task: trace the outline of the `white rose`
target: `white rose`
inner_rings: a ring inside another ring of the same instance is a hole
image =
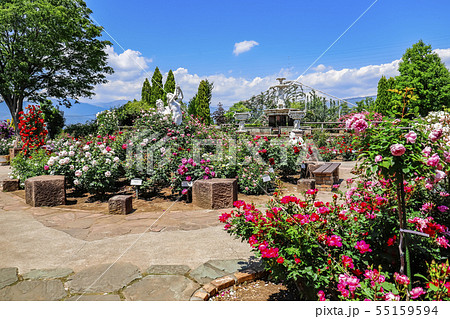
[[[82,176],[82,172],[79,170],[78,169],[75,173],[75,176],[78,177]]]
[[[85,151],[90,149],[90,146],[89,145],[85,145],[83,148],[84,151],[85,149]]]
[[[78,179],[75,179],[74,181],[74,185],[79,185],[80,183]]]
[[[108,153],[104,148],[102,151],[103,156],[104,155],[108,154]]]
[[[97,161],[95,160],[94,159],[91,163],[93,166],[97,165]]]
[[[111,163],[111,160],[109,158],[104,161],[108,164]]]
[[[111,173],[112,172],[109,171],[105,172],[105,176],[108,177],[112,176],[111,175]]]
[[[75,154],[75,152],[73,151],[71,151],[67,154],[71,157],[73,157]]]
[[[86,164],[85,166],[82,167],[82,170],[85,172],[87,172],[89,168]]]
[[[90,158],[91,157],[91,153],[90,152],[86,152],[85,155],[86,157]]]
[[[114,157],[113,161],[116,163],[120,161],[121,160],[117,157]]]
[[[69,166],[70,170],[74,170],[74,165],[71,165]]]

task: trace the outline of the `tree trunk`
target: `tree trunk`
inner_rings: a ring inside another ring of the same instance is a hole
[[[19,112],[23,111],[23,103],[24,97],[8,96],[8,97],[4,97],[5,102],[7,105],[10,111],[12,118],[15,132],[16,140],[18,140],[19,136],[19,129],[18,125],[19,121]]]

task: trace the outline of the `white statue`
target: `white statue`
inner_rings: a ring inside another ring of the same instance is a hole
[[[159,98],[156,102],[157,112],[165,115],[167,114],[166,112],[166,108],[163,101],[160,99]]]
[[[168,108],[172,114],[172,120],[176,125],[180,125],[182,121],[181,100],[182,102],[183,94],[178,84],[175,89],[174,93],[167,93]]]

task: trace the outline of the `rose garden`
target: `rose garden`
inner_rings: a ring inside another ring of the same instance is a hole
[[[421,40],[406,51],[398,65],[398,76],[379,79],[376,98],[361,97],[356,105],[298,82],[274,75],[268,90],[235,103],[226,110],[221,105],[211,113],[212,95],[225,89],[207,79],[199,80],[198,90],[186,104],[182,86],[171,71],[161,73],[157,66],[142,86],[140,98],[100,112],[88,122],[66,125],[62,106],[69,107],[86,97],[91,99],[114,71],[108,64],[113,43],[101,39],[103,28],[90,17],[92,13],[83,0],[37,1],[13,0],[0,4],[0,103],[6,105],[11,116],[0,120],[0,240],[2,247],[0,266],[0,300],[219,300],[233,288],[247,290],[257,280],[286,286],[297,301],[450,301],[450,72],[432,47]]]
[[[199,205],[195,198],[195,182],[236,180],[237,198],[229,191],[218,195],[219,208],[231,207],[218,218],[230,234],[248,242],[256,257],[261,259],[271,280],[287,280],[295,283],[302,299],[313,300],[448,300],[450,289],[448,254],[450,182],[448,175],[450,160],[450,115],[444,112],[431,113],[423,119],[413,121],[404,116],[395,119],[368,112],[348,114],[341,118],[340,135],[328,135],[325,146],[318,148],[314,135],[304,131],[300,137],[287,133],[259,135],[203,123],[201,119],[183,112],[180,126],[173,122],[171,115],[150,109],[139,113],[132,126],[123,131],[118,129],[117,111],[107,111],[97,116],[98,133],[78,137],[64,132],[54,139],[49,138],[39,107],[32,105],[19,117],[20,149],[12,156],[10,180],[3,180],[4,192],[8,183],[15,182],[17,187],[26,188],[28,179],[38,176],[63,176],[64,196],[76,201],[87,196],[89,202],[106,202],[118,194],[148,200],[167,192],[166,202],[182,201],[189,205]],[[319,182],[317,168],[327,163],[323,158],[337,162],[348,158],[355,161],[354,178],[331,183]],[[7,123],[2,123],[2,152],[13,154],[14,135]],[[264,208],[257,208],[253,202],[257,195],[270,196]],[[314,187],[302,187],[295,193],[287,193],[297,183]],[[328,194],[328,200],[317,200],[320,192]],[[129,182],[136,179],[140,181],[137,191]],[[246,201],[238,199],[248,195],[254,195]],[[137,214],[129,209],[123,213]]]

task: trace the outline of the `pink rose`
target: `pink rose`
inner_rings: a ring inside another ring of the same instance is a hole
[[[188,189],[183,189],[182,192],[183,196],[184,195],[188,193]]]
[[[431,148],[427,146],[428,147],[425,147],[422,151],[423,154],[427,157],[429,157],[431,153]]]
[[[352,128],[358,133],[363,132],[368,128],[368,123],[363,119],[359,119],[352,124]]]
[[[406,148],[401,144],[392,144],[390,148],[391,154],[394,156],[400,156],[404,154],[406,150]]]
[[[426,293],[422,290],[424,289],[420,287],[417,287],[413,288],[410,292],[411,297],[412,299],[416,299],[421,295]]]
[[[382,161],[383,159],[384,158],[380,155],[377,155],[375,158],[375,162],[377,163]]]
[[[432,154],[434,155],[430,157],[427,161],[427,165],[429,166],[436,167],[439,163],[440,158],[438,154],[434,153],[436,154]]]
[[[417,138],[417,134],[415,132],[411,131],[409,133],[405,135],[405,137],[408,143],[410,143],[414,144]]]
[[[448,163],[450,163],[450,152],[446,151],[444,151],[443,156],[444,154],[445,161]]]
[[[428,137],[430,141],[435,142],[441,137],[443,132],[442,133],[442,129],[436,129],[434,130],[430,133]]]
[[[446,177],[446,173],[440,170],[436,170],[436,175],[434,177],[434,183],[437,183]]]
[[[44,170],[49,170],[49,166],[47,165],[45,165],[44,168]]]

